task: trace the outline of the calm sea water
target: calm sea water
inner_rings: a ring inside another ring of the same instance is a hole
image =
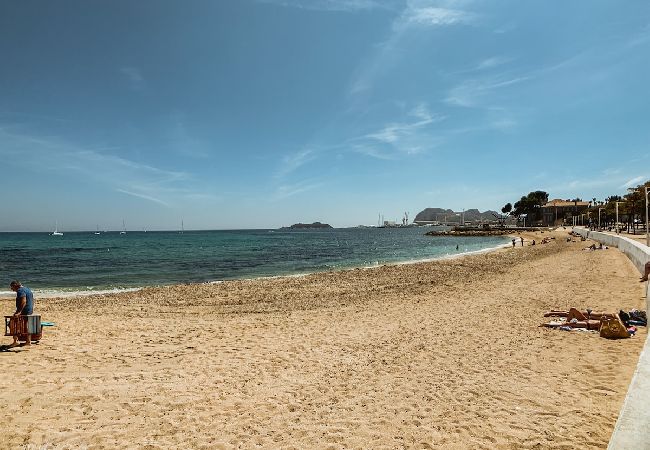
[[[129,232],[123,236],[116,232],[96,235],[92,232],[67,233],[63,236],[51,236],[45,233],[0,233],[0,273],[3,279],[0,289],[4,294],[10,280],[16,278],[28,286],[46,293],[113,290],[146,286],[298,274],[347,268],[372,266],[387,263],[431,259],[498,246],[508,241],[500,237],[427,237],[425,228],[356,228],[300,231],[266,230],[160,232]]]

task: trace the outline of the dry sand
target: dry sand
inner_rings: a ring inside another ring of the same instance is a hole
[[[41,344],[0,354],[3,375],[0,381],[0,448],[84,448],[509,448],[604,448],[609,439],[647,333],[644,328],[632,339],[610,341],[588,332],[567,332],[539,328],[544,310],[572,306],[610,311],[644,307],[644,289],[633,266],[618,250],[581,251],[589,242],[565,243],[566,232],[558,233],[558,239],[546,245],[527,246],[453,260],[285,278],[144,289],[139,292],[108,296],[42,300],[36,305],[44,320],[57,322],[57,328],[48,328]],[[1,300],[0,309],[11,312],[12,300]]]

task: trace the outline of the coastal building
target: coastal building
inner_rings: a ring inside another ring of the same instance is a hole
[[[586,213],[590,206],[589,202],[573,200],[552,199],[542,206],[542,226],[558,226],[571,221],[571,217]]]

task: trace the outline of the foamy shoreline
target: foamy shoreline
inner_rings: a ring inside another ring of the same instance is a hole
[[[499,245],[478,250],[468,251],[459,250],[459,253],[453,254],[447,254],[431,258],[426,258],[378,263],[373,265],[347,266],[341,266],[340,268],[309,272],[244,278],[239,278],[191,283],[189,284],[217,284],[230,281],[249,281],[271,279],[277,279],[299,277],[303,277],[320,273],[327,273],[345,271],[359,269],[375,269],[384,266],[417,264],[422,263],[459,258],[492,252],[510,246],[505,244]],[[60,298],[81,297],[96,295],[119,294],[123,293],[136,292],[148,288],[158,288],[172,286],[178,286],[183,284],[176,284],[154,285],[156,284],[124,288],[77,290],[33,289],[35,296],[44,299],[62,297]],[[0,299],[7,298],[14,298],[15,294],[10,291],[0,291]]]

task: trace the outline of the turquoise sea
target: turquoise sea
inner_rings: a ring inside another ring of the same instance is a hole
[[[348,228],[319,230],[250,230],[163,232],[108,232],[97,235],[92,232],[67,232],[62,236],[52,236],[47,233],[0,233],[0,273],[3,279],[0,293],[10,295],[7,286],[14,277],[42,294],[55,294],[68,292],[117,290],[147,286],[299,274],[356,267],[367,267],[390,263],[433,259],[475,251],[507,244],[507,239],[500,237],[430,237],[423,234],[431,228]]]

